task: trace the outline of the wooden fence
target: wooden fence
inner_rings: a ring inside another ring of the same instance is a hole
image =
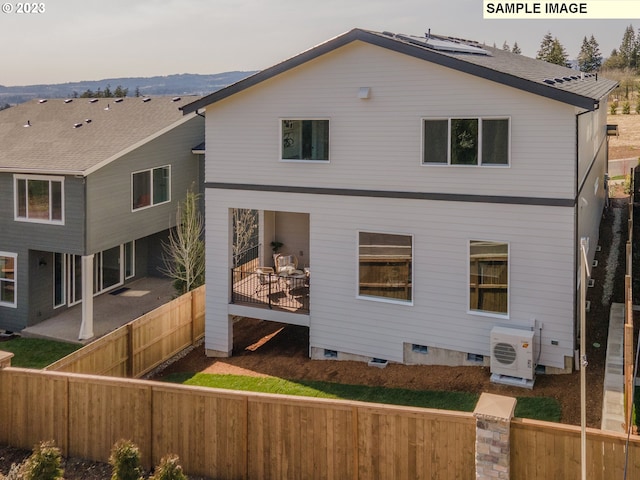
[[[195,343],[204,336],[205,286],[201,286],[119,328],[71,354],[48,366],[46,370],[124,377],[138,378],[149,372],[175,354]]]
[[[140,447],[143,463],[147,468],[158,463],[163,454],[176,453],[188,474],[220,479],[304,478],[345,479],[475,479],[476,422],[474,414],[356,402],[219,390],[132,379],[110,378],[80,374],[9,368],[0,369],[0,444],[30,449],[42,439],[54,439],[65,455],[106,462],[112,445],[121,438],[130,439]],[[522,419],[511,421],[511,478],[577,479],[580,475],[580,427]],[[587,471],[589,479],[621,478],[627,460],[628,478],[636,478],[640,468],[640,437],[631,435],[627,449],[627,435],[587,428]]]
[[[624,335],[623,345],[624,345],[623,357],[624,361],[624,369],[625,431],[633,428],[632,422],[634,378],[634,366],[635,362],[634,343],[633,296],[633,235],[634,213],[635,180],[634,169],[630,170],[630,190],[628,206],[628,236],[626,244],[625,273],[625,312]]]
[[[355,402],[228,391],[139,380],[101,377],[79,374],[6,368],[0,371],[0,443],[29,449],[42,439],[54,439],[65,455],[107,462],[111,446],[121,438],[130,439],[140,447],[143,463],[147,467],[158,464],[160,458],[168,453],[177,453],[187,474],[219,479],[314,479],[400,479],[441,478],[474,479],[475,419],[471,413],[453,412]]]

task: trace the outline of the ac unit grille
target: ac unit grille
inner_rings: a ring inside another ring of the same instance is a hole
[[[504,365],[512,365],[516,360],[517,356],[515,348],[509,343],[499,342],[494,345],[493,350],[493,355],[496,361]]]

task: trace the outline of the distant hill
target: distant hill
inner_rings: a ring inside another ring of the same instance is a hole
[[[128,90],[128,96],[134,96],[137,88],[141,95],[206,95],[238,81],[254,73],[253,71],[235,71],[208,75],[196,74],[178,74],[165,76],[145,77],[115,78],[92,81],[84,81],[59,84],[49,84],[7,87],[0,85],[0,106],[7,104],[18,104],[36,98],[68,98],[80,95],[88,90],[95,92],[99,89],[103,91],[108,85],[112,91],[118,86]]]

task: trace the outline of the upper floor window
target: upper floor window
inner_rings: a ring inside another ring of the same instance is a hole
[[[366,232],[359,232],[359,296],[374,297],[405,302],[412,302],[412,236],[406,235]]]
[[[170,179],[170,166],[164,166],[132,173],[132,210],[140,209],[168,202],[170,201],[171,182]]]
[[[509,165],[509,136],[509,118],[451,118],[449,119],[423,119],[423,164],[466,165],[490,165],[505,166]]]
[[[15,175],[15,220],[45,223],[55,223],[60,224],[64,223],[64,177],[58,177],[40,176],[30,175]]]
[[[16,307],[16,261],[17,255],[10,253],[0,252],[0,305],[5,306]]]
[[[474,311],[507,315],[508,311],[509,272],[508,263],[508,243],[472,240],[469,245],[470,269],[470,296],[469,309]]]
[[[329,120],[309,120],[287,119],[281,121],[281,158],[284,160],[296,160],[329,161]]]

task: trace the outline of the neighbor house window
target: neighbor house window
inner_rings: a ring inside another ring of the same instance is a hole
[[[38,222],[41,223],[53,223],[62,224],[64,217],[64,177],[30,176],[15,175],[15,220]]]
[[[10,253],[0,252],[0,306],[16,307],[16,263],[17,255]]]
[[[423,164],[464,165],[509,165],[509,118],[452,118],[448,119],[423,119]]]
[[[472,240],[469,247],[470,269],[470,285],[469,308],[473,311],[502,314],[508,314],[508,291],[509,279],[508,256],[508,243]]]
[[[367,232],[359,232],[359,295],[365,297],[371,297],[408,302],[412,301],[412,237],[408,235],[403,235]]]
[[[132,209],[135,210],[161,204],[170,201],[170,166],[165,166],[132,173]]]
[[[307,120],[287,119],[281,121],[281,148],[283,160],[294,160],[329,161],[329,120]]]

